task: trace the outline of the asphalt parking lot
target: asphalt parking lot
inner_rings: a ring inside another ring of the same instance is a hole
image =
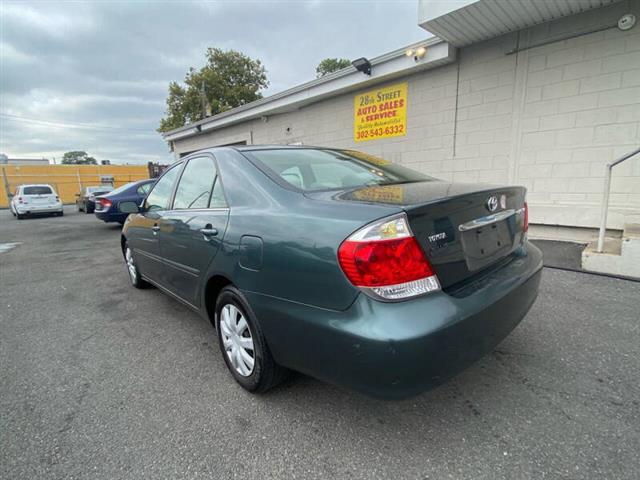
[[[237,386],[225,368],[210,324],[155,289],[139,291],[131,288],[119,248],[119,225],[109,225],[69,208],[64,216],[15,221],[8,211],[0,211],[0,244],[18,243],[0,248],[0,479],[281,478],[515,479],[524,478],[593,479],[640,479],[640,283],[545,268],[539,299],[525,320],[491,355],[440,388],[401,403],[377,401],[298,375],[269,394],[254,397]]]

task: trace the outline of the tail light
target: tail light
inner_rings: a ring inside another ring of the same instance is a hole
[[[100,200],[99,198],[99,203],[101,204],[104,209],[109,209],[112,205],[112,201],[109,201],[111,200],[105,198],[101,198]]]
[[[18,203],[23,204],[21,203],[25,203],[23,197],[19,196],[18,199]]]
[[[528,231],[529,223],[529,218],[528,205],[526,201],[524,204],[523,227],[523,231],[526,233]]]
[[[405,215],[402,214],[373,223],[357,231],[345,240],[338,249],[338,257],[342,270],[353,285],[375,298],[385,300],[403,300],[441,289],[437,277],[410,229]]]
[[[56,201],[58,201],[59,203],[60,200],[59,196],[56,196]]]

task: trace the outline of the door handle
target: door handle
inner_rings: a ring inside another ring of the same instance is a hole
[[[208,237],[209,236],[215,236],[218,234],[218,230],[215,228],[210,227],[206,227],[199,230],[204,235]]]

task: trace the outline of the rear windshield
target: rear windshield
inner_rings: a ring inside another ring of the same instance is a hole
[[[111,194],[116,194],[124,191],[136,184],[136,182],[131,182],[126,184],[125,184],[115,189],[110,191]]]
[[[311,191],[350,188],[372,185],[388,185],[435,180],[433,178],[397,164],[365,153],[349,150],[299,149],[271,149],[242,152],[252,159],[257,161],[268,174],[276,176],[297,188],[306,191]]]
[[[26,195],[42,195],[51,194],[53,193],[50,187],[46,186],[26,186],[28,187],[23,187],[23,194]]]

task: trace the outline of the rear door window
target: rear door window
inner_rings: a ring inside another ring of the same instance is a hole
[[[177,188],[173,205],[173,209],[195,209],[208,208],[217,172],[214,158],[208,157],[198,157],[190,159],[185,167]]]
[[[228,206],[224,194],[219,174],[216,178],[210,202],[209,204],[210,208],[224,208]]]
[[[49,195],[53,193],[50,187],[46,186],[26,186],[28,187],[23,187],[23,194],[26,195]]]

